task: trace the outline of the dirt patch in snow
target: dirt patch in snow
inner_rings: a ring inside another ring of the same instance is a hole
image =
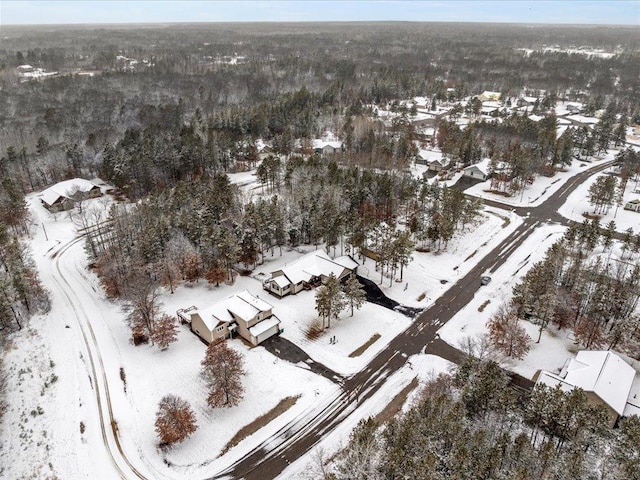
[[[284,398],[271,410],[240,429],[225,446],[221,452],[221,456],[228,452],[232,448],[238,444],[243,440],[259,430],[292,407],[300,397],[300,395],[295,396],[289,396]]]
[[[374,343],[382,336],[378,333],[375,333],[369,340],[348,355],[351,358],[359,357],[363,353]]]
[[[375,417],[375,421],[379,424],[383,424],[390,420],[401,411],[409,395],[419,384],[417,377],[414,377],[412,381],[398,393],[388,405]]]

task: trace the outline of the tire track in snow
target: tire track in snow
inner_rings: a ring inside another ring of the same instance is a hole
[[[84,235],[71,240],[51,256],[55,266],[53,278],[72,310],[76,321],[80,329],[90,362],[92,388],[95,392],[98,409],[101,432],[103,443],[113,466],[121,479],[126,480],[133,478],[137,478],[141,480],[151,480],[134,467],[124,452],[119,437],[117,424],[114,418],[106,372],[95,335],[87,314],[70,284],[61,271],[60,260],[68,250],[83,239]],[[113,450],[109,436],[110,430],[117,449],[117,456]],[[126,472],[118,463],[118,458],[126,464]],[[107,418],[104,413],[104,406],[106,406]],[[75,303],[71,295],[75,295]],[[103,398],[101,392],[105,392]]]

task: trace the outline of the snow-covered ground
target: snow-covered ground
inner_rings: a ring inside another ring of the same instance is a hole
[[[453,238],[445,250],[428,252],[413,251],[412,262],[404,269],[402,281],[399,281],[399,271],[394,282],[386,276],[380,286],[385,295],[405,305],[416,307],[425,308],[434,302],[442,293],[474,267],[476,263],[496,246],[522,223],[522,219],[512,212],[490,207],[484,207],[477,225],[468,227],[466,232]],[[357,271],[362,275],[380,283],[380,273],[375,270],[375,262],[368,258]]]
[[[567,228],[559,225],[545,225],[536,229],[513,254],[508,262],[496,270],[492,275],[492,281],[477,292],[473,300],[453,317],[439,332],[442,338],[450,344],[456,346],[467,337],[476,338],[480,335],[487,333],[486,323],[501,304],[509,300],[512,294],[512,288],[536,262],[542,260],[548,248],[562,237]],[[532,339],[530,352],[522,361],[502,360],[504,366],[528,378],[532,378],[536,371],[540,369],[555,371],[563,366],[570,353],[578,350],[572,339],[568,338],[566,332],[558,333],[552,325],[543,333],[540,343],[535,343],[538,337],[538,327],[530,322],[522,321],[520,322]]]
[[[0,473],[3,478],[117,478],[117,472],[103,444],[96,397],[108,387],[112,401],[113,415],[124,451],[136,468],[153,478],[185,478],[213,474],[242,457],[284,425],[340,395],[340,387],[304,368],[278,359],[261,347],[249,348],[238,339],[228,343],[245,356],[245,398],[236,408],[212,410],[206,404],[206,388],[198,373],[206,347],[183,325],[177,342],[162,352],[150,346],[135,347],[129,343],[130,333],[119,305],[105,298],[96,276],[87,269],[82,241],[66,247],[75,236],[78,222],[65,213],[50,215],[34,196],[28,199],[35,222],[30,244],[43,281],[51,290],[53,302],[50,314],[32,319],[22,332],[17,333],[5,355],[9,385],[6,402],[11,406],[2,423],[3,433],[0,445]],[[251,276],[237,276],[233,285],[210,286],[205,282],[179,286],[174,294],[164,291],[161,298],[166,313],[190,306],[205,307],[244,288],[271,303],[284,328],[283,336],[302,348],[315,360],[345,376],[358,371],[394,337],[409,326],[412,320],[398,313],[369,303],[351,317],[346,309],[330,328],[313,341],[306,337],[308,329],[316,318],[314,290],[279,299],[262,291],[262,279],[315,247],[305,247],[268,254]],[[523,222],[512,212],[486,207],[478,223],[453,240],[442,252],[416,252],[401,281],[384,276],[381,287],[385,294],[405,305],[426,308]],[[501,300],[509,297],[513,285],[565,230],[559,226],[543,226],[534,231],[508,262],[493,273],[493,281],[479,291],[474,300],[443,328],[439,334],[453,346],[465,336],[484,333],[486,322]],[[394,373],[374,396],[358,405],[357,411],[319,444],[334,453],[360,418],[379,413],[415,377],[422,381],[450,367],[447,361],[428,355],[416,355],[400,370]],[[159,399],[170,392],[192,403],[200,427],[192,437],[168,452],[159,452],[153,423]],[[521,362],[512,362],[506,366],[530,378],[539,369],[558,370],[575,347],[570,339],[555,335],[552,328]],[[270,410],[286,397],[298,397],[294,406],[219,458],[221,451],[238,430]],[[534,185],[523,197],[537,196],[530,204],[540,203],[572,175],[588,167],[577,166],[540,186]],[[262,194],[252,171],[229,176],[248,193]],[[309,461],[307,455],[286,470],[282,478],[299,478]],[[380,275],[369,258],[358,272],[380,283]],[[106,423],[106,441],[118,457],[105,405],[101,407]],[[105,199],[87,201],[85,208],[107,211]],[[379,337],[358,356],[348,356],[378,333]],[[536,326],[523,322],[533,339],[538,338]],[[115,460],[119,468],[125,469],[121,458]],[[490,300],[481,313],[477,309]]]
[[[33,318],[25,328],[13,337],[13,346],[5,355],[9,386],[6,400],[10,407],[4,418],[0,455],[3,478],[114,478],[118,476],[103,446],[95,389],[103,391],[102,366],[121,443],[135,467],[153,478],[176,478],[219,471],[222,466],[216,459],[225,445],[239,429],[270,410],[287,396],[299,397],[295,405],[252,437],[231,450],[223,459],[225,463],[245,455],[257,441],[263,440],[289,420],[325,396],[335,394],[337,386],[303,368],[278,360],[261,347],[250,349],[238,340],[229,343],[245,356],[245,398],[236,408],[212,410],[206,404],[206,387],[199,374],[206,347],[183,325],[177,342],[162,352],[150,346],[134,347],[129,341],[130,334],[119,305],[106,299],[94,274],[87,270],[82,242],[64,247],[75,235],[75,228],[67,213],[51,215],[32,197],[29,205],[37,221],[31,243],[34,257],[43,281],[51,289],[52,309],[47,315]],[[172,392],[190,402],[196,414],[199,429],[192,437],[166,454],[167,464],[158,448],[154,429],[155,413],[160,397]],[[244,286],[213,288],[202,285],[178,288],[175,294],[164,294],[165,310],[170,313],[181,307],[213,301]],[[257,292],[260,282],[241,276],[237,284],[249,284]],[[80,421],[85,425],[84,435],[80,433]],[[126,389],[121,377],[121,367],[126,379]],[[102,412],[106,415],[107,409],[103,398]],[[84,341],[83,332],[88,335],[88,344]],[[114,452],[113,439],[107,439]],[[107,433],[111,426],[105,418]]]
[[[624,193],[622,205],[618,206],[614,205],[607,213],[602,216],[600,221],[603,226],[607,225],[611,221],[615,221],[617,232],[623,232],[631,227],[635,233],[640,233],[640,212],[624,210],[624,206],[628,201],[640,199],[640,184],[633,180],[629,180]],[[592,177],[577,188],[568,198],[566,202],[559,210],[560,214],[569,219],[579,222],[584,221],[583,213],[587,213],[592,214],[594,210],[588,199],[588,192],[590,187],[597,179],[600,176],[607,175],[604,173]]]
[[[491,180],[479,183],[465,190],[465,193],[484,199],[492,200],[513,206],[533,207],[538,206],[544,202],[547,198],[560,189],[565,182],[571,177],[587,169],[597,165],[614,159],[619,150],[610,150],[600,158],[596,159],[591,162],[582,162],[574,160],[571,166],[566,167],[566,171],[558,172],[552,177],[537,176],[533,184],[527,186],[523,192],[513,197],[509,197],[490,192]]]
[[[410,357],[405,366],[387,378],[384,385],[370,398],[359,403],[356,412],[343,420],[339,426],[328,434],[316,445],[311,453],[302,457],[285,469],[278,478],[286,480],[313,479],[317,478],[318,454],[321,453],[325,459],[330,458],[340,450],[348,443],[349,435],[360,419],[374,417],[383,411],[402,389],[408,386],[414,378],[418,381],[418,385],[410,394],[404,405],[403,410],[407,409],[424,384],[439,374],[450,371],[453,364],[437,356],[420,354]]]

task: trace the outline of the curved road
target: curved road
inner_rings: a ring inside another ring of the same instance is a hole
[[[150,480],[130,462],[122,448],[119,437],[117,423],[114,417],[105,368],[96,337],[90,321],[90,318],[75,290],[67,279],[71,275],[66,275],[62,270],[66,265],[61,261],[69,250],[84,240],[84,234],[61,246],[50,256],[54,265],[53,280],[73,314],[75,320],[80,330],[89,361],[91,383],[94,390],[100,425],[102,441],[116,475],[123,480],[129,479]]]
[[[455,354],[445,343],[437,339],[436,332],[474,297],[475,292],[480,286],[479,279],[484,272],[494,271],[506,262],[509,257],[536,228],[542,222],[570,223],[556,212],[569,195],[590,176],[609,167],[614,162],[607,162],[577,174],[541,205],[533,208],[513,207],[490,201],[484,203],[501,208],[514,211],[525,218],[524,222],[481,260],[469,273],[455,283],[429,308],[422,312],[408,328],[396,337],[370,361],[366,368],[344,381],[342,391],[293,420],[246,456],[213,478],[231,477],[252,480],[274,479],[290,464],[300,458],[355,410],[360,400],[365,400],[377,392],[389,376],[404,366],[409,356],[424,352],[448,358]],[[82,235],[60,248],[51,258],[55,263],[55,282],[73,311],[89,355],[92,381],[94,386],[103,442],[116,474],[123,479],[148,479],[129,460],[121,446],[109,396],[109,387],[99,347],[86,311],[61,269],[61,261],[68,250],[82,240]]]

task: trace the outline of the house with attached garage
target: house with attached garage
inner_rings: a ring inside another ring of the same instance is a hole
[[[273,313],[273,306],[247,291],[243,290],[204,309],[199,309],[195,307],[178,311],[178,316],[185,322],[190,324],[191,330],[207,343],[218,341],[238,335],[255,347],[268,338],[280,332],[280,321]]]
[[[626,415],[633,410],[633,406],[631,391],[635,376],[635,369],[619,356],[611,351],[579,351],[575,358],[567,361],[559,374],[539,370],[532,379],[537,383],[541,383],[553,388],[557,386],[564,391],[569,391],[580,387],[586,394],[588,402],[593,405],[605,405],[609,418],[609,424],[612,428],[619,418]]]
[[[271,277],[263,283],[263,288],[278,297],[283,297],[290,294],[294,295],[305,289],[325,283],[331,274],[341,281],[355,273],[359,264],[349,256],[342,256],[331,259],[324,250],[318,250],[305,255],[295,262],[271,273]]]
[[[342,152],[343,144],[340,140],[331,140],[313,139],[312,145],[314,152],[318,154],[329,156]]]
[[[43,206],[52,212],[64,211],[73,208],[76,202],[89,198],[95,198],[101,196],[103,191],[107,191],[112,188],[104,183],[98,184],[93,181],[79,178],[67,180],[58,183],[46,189],[39,195]]]

